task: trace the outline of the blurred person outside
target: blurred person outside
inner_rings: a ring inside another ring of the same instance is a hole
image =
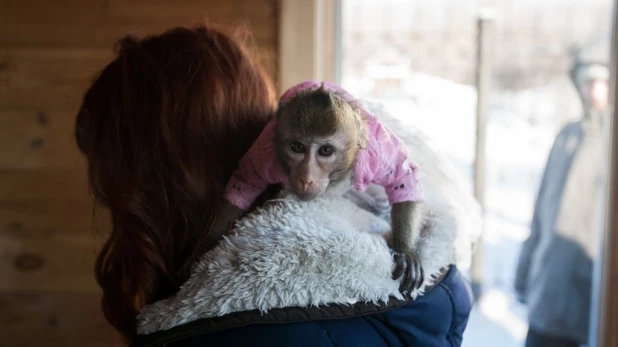
[[[603,157],[604,149],[603,127],[607,120],[609,89],[609,41],[606,36],[583,45],[575,56],[569,73],[582,102],[583,114],[581,119],[565,126],[558,134],[549,155],[535,204],[529,238],[523,243],[515,277],[515,289],[518,300],[527,305],[529,326],[526,347],[579,346],[588,342],[593,270],[593,261],[596,257],[599,225],[600,199],[602,192]]]

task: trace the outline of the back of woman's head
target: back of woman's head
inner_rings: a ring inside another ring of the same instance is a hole
[[[103,290],[103,310],[109,322],[129,339],[135,332],[135,314],[146,304],[170,295],[187,279],[191,265],[200,253],[212,246],[205,237],[227,180],[237,163],[274,112],[275,100],[271,84],[244,49],[231,38],[210,28],[201,27],[192,30],[179,28],[140,41],[127,36],[117,44],[118,57],[103,70],[86,93],[76,123],[76,137],[79,148],[87,157],[90,188],[95,199],[111,211],[113,229],[96,262],[96,277]]]

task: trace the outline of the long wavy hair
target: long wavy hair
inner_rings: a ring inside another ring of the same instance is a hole
[[[274,88],[262,69],[251,57],[246,48],[233,38],[209,27],[198,27],[193,29],[176,28],[159,35],[139,40],[128,35],[116,44],[117,57],[100,73],[86,93],[77,117],[75,134],[78,147],[87,158],[90,189],[95,200],[111,212],[112,230],[96,261],[96,279],[103,290],[102,307],[107,320],[128,340],[135,336],[136,314],[145,305],[173,294],[186,279],[196,258],[215,245],[208,237],[209,228],[228,178],[240,159],[274,113],[276,104]]]

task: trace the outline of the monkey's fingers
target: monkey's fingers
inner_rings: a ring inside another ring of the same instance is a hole
[[[405,263],[406,263],[404,276],[401,281],[399,289],[402,293],[406,292],[410,292],[416,289],[420,288],[424,281],[424,272],[419,258],[414,254],[405,254],[404,252],[403,256],[405,259]]]
[[[404,275],[400,284],[399,290],[403,293],[406,292],[411,292],[416,281],[416,268],[412,255],[404,253],[403,256],[405,259],[406,266]]]
[[[405,270],[409,267],[406,259],[404,255],[400,253],[394,253],[393,258],[394,258],[395,266],[392,273],[392,279],[395,280],[399,278],[403,275]]]
[[[405,270],[405,273],[400,283],[399,290],[401,293],[410,292],[413,284],[414,279],[413,272],[413,268],[412,264],[408,262],[407,266],[408,265]]]
[[[415,258],[415,263],[417,267],[418,275],[418,279],[415,288],[420,288],[424,282],[425,278],[424,269],[422,265],[422,263],[420,259],[420,256],[417,254]]]
[[[424,281],[424,271],[421,262],[417,259],[413,264],[414,270],[415,280],[411,289],[411,290],[420,288],[422,285]]]

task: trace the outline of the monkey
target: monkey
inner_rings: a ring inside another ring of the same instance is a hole
[[[365,110],[343,89],[329,82],[306,81],[287,90],[281,98],[275,115],[240,161],[227,184],[217,220],[213,222],[214,237],[220,236],[248,211],[255,199],[271,184],[280,184],[297,198],[303,201],[310,201],[325,194],[340,194],[345,187],[363,191],[372,183],[384,186],[391,205],[391,228],[390,241],[395,265],[392,275],[393,280],[401,277],[400,292],[407,292],[420,287],[424,280],[424,273],[416,245],[420,235],[419,206],[424,200],[423,190],[418,175],[418,168],[410,159],[407,149],[394,133]]]

